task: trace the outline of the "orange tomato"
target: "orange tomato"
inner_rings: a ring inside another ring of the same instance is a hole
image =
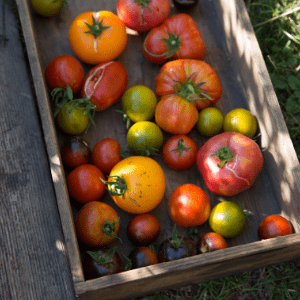
[[[124,24],[116,15],[109,11],[101,11],[97,12],[85,12],[77,16],[69,28],[69,41],[73,51],[79,59],[86,63],[95,65],[113,60],[121,54],[125,48],[127,43],[127,38],[126,28]]]

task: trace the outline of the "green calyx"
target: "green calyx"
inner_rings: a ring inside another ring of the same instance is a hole
[[[98,264],[105,265],[110,263],[114,263],[112,259],[113,259],[114,255],[115,255],[116,247],[114,247],[110,249],[103,255],[100,255],[99,253],[91,251],[87,251],[87,252]]]
[[[167,47],[167,51],[168,53],[167,58],[171,58],[178,49],[179,51],[180,46],[182,43],[179,36],[172,33],[168,32],[168,38],[166,38],[160,39],[165,42]]]
[[[210,156],[217,157],[220,161],[221,162],[218,166],[221,168],[234,157],[233,151],[228,147],[227,146],[223,146],[213,155]]]
[[[174,248],[179,248],[181,245],[184,238],[184,234],[180,239],[177,235],[177,231],[176,224],[175,224],[173,229],[172,238],[173,239],[168,239],[171,244]]]
[[[200,87],[206,83],[206,81],[201,82],[197,84],[195,84],[193,80],[191,78],[194,74],[193,72],[187,79],[185,83],[184,83],[180,81],[174,80],[177,84],[175,84],[173,88],[175,93],[176,94],[190,101],[203,100],[213,100],[213,98],[209,94],[213,94],[200,89]]]
[[[85,23],[89,28],[90,29],[89,31],[85,31],[85,33],[89,33],[94,35],[95,38],[99,37],[102,33],[104,31],[112,27],[107,26],[103,26],[102,24],[103,22],[103,18],[101,21],[97,21],[93,15],[93,24],[91,25],[87,23]]]
[[[105,223],[104,223],[102,227],[102,231],[107,235],[111,237],[116,238],[122,243],[122,241],[115,233],[116,228],[115,226],[119,221],[119,219],[118,218],[115,222],[115,220],[112,222],[108,220],[107,219]]]
[[[107,181],[103,180],[100,176],[100,179],[103,183],[107,185],[108,190],[111,196],[120,196],[124,194],[127,190],[127,185],[125,179],[119,176],[110,176],[108,177],[114,179],[114,181]]]
[[[184,142],[182,137],[178,142],[177,146],[178,147],[172,150],[171,149],[171,153],[173,151],[178,151],[179,153],[179,157],[181,157],[181,156],[184,150],[185,151],[186,151],[192,148],[193,147],[188,147],[187,149],[184,145]]]
[[[151,1],[149,0],[136,0],[133,2],[141,6],[142,10],[142,14],[143,12],[143,8],[146,7],[151,11],[151,9],[148,3]]]

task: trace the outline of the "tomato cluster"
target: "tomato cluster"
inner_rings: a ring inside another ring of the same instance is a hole
[[[80,208],[75,220],[75,230],[80,243],[89,248],[83,265],[87,280],[93,278],[190,256],[227,248],[226,238],[231,238],[240,234],[246,225],[246,211],[233,201],[222,201],[212,208],[208,192],[193,183],[184,183],[171,191],[168,201],[168,213],[174,225],[172,236],[161,243],[156,251],[153,246],[161,234],[161,223],[151,213],[163,200],[168,181],[161,166],[155,159],[155,155],[161,155],[166,168],[180,171],[196,166],[203,179],[206,187],[211,193],[223,196],[234,196],[250,188],[263,168],[263,154],[254,140],[258,130],[257,119],[245,108],[235,108],[223,117],[222,113],[215,105],[222,97],[223,89],[220,79],[212,66],[202,60],[206,50],[204,41],[195,21],[186,13],[179,13],[169,17],[170,0],[157,0],[140,1],[117,0],[117,16],[110,11],[85,12],[75,17],[69,29],[69,41],[76,58],[69,55],[61,55],[51,60],[45,70],[45,80],[52,98],[57,126],[68,136],[61,148],[61,158],[66,167],[67,185],[70,197]],[[128,74],[123,64],[116,60],[126,48],[128,38],[126,27],[139,32],[148,31],[141,50],[145,58],[154,64],[161,65],[155,80],[155,92],[143,85],[136,85],[127,89]],[[123,149],[118,140],[105,136],[91,147],[85,140],[78,136],[87,131],[95,113],[101,113],[120,100],[127,131],[126,139],[128,150]],[[121,243],[118,233],[123,223],[116,209],[101,200],[107,193],[117,207],[128,214],[134,214],[127,226],[127,238],[134,247],[130,254],[122,259],[115,248],[109,245],[116,239]],[[278,215],[265,217],[258,229],[259,240],[290,234],[294,231],[288,220]],[[195,244],[193,234],[207,221],[212,231],[201,236]],[[199,134],[208,138],[202,146],[197,145],[190,133],[196,126]],[[190,237],[177,236],[177,226],[190,229]],[[86,76],[81,62],[90,66]],[[186,1],[173,1],[178,6]]]

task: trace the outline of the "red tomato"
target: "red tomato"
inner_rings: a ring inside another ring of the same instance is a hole
[[[149,214],[140,214],[131,219],[127,227],[127,235],[130,241],[136,245],[139,246],[147,246],[154,242],[158,237],[160,232],[160,224],[158,220],[153,216]]]
[[[225,240],[220,234],[213,232],[208,232],[201,237],[197,244],[197,253],[199,254],[203,253],[212,252],[218,250],[227,248],[227,244]]]
[[[155,111],[155,120],[157,125],[162,129],[167,132],[174,134],[182,134],[184,135],[189,133],[198,121],[198,112],[196,108],[192,103],[185,99],[172,93],[172,95],[163,96],[156,106]]]
[[[164,22],[159,26],[151,30],[144,41],[142,50],[145,57],[150,61],[157,64],[163,64],[168,60],[172,60],[181,58],[202,59],[205,53],[205,45],[200,32],[193,18],[187,14],[182,13],[180,14],[176,14],[164,20]]]
[[[174,223],[182,227],[190,227],[202,225],[204,223],[208,220],[211,210],[210,201],[207,195],[204,190],[197,186],[193,184],[183,184],[175,189],[170,196],[168,206],[169,214]]]
[[[109,173],[114,166],[120,161],[122,160],[121,153],[120,155],[121,147],[118,141],[114,139],[110,138],[104,138],[96,143],[93,148],[92,153],[92,158],[94,165],[96,165],[101,171],[105,173]]]
[[[90,161],[92,156],[92,152],[89,147],[89,146],[86,142],[86,141],[78,137],[76,137],[71,139],[67,139],[62,146],[61,151],[62,160],[68,167],[75,168],[81,165],[88,164]]]
[[[251,139],[237,132],[224,132],[209,139],[198,151],[196,159],[199,171],[204,179],[206,185],[210,191],[216,194],[228,196],[235,195],[251,187],[263,166],[263,157],[258,145]]]
[[[288,235],[293,233],[293,229],[291,224],[288,220],[283,217],[279,215],[271,215],[267,217],[260,223],[258,230],[258,234],[260,239],[266,239],[273,238],[279,236],[283,236]]]
[[[92,103],[96,105],[98,111],[101,111],[111,106],[121,97],[125,90],[127,86],[128,81],[128,77],[127,72],[122,63],[118,61],[111,61],[106,63],[98,65],[91,69],[88,73],[85,79],[81,92],[81,96],[89,99]]]
[[[212,67],[204,61],[192,59],[178,59],[173,61],[168,62],[163,65],[156,79],[156,94],[160,97],[165,95],[174,94],[174,93],[190,101],[200,110],[205,108],[218,101],[222,95],[223,90],[218,76]]]
[[[100,176],[105,181],[105,177],[101,170],[95,166],[90,164],[86,164],[80,166],[76,168],[70,172],[67,178],[67,184],[69,193],[72,198],[79,202],[84,204],[89,202],[98,200],[104,195],[105,191],[105,184],[100,180]]]
[[[198,148],[196,144],[192,139],[185,135],[175,135],[168,140],[164,145],[162,151],[162,155],[163,159],[168,166],[172,168],[177,170],[181,170],[189,168],[195,164]]]
[[[165,18],[167,18],[170,12],[170,0],[146,0],[142,1],[124,0],[118,0],[117,5],[117,13],[118,17],[122,20],[127,27],[137,31],[142,32],[147,31],[161,24]]]
[[[45,77],[46,83],[48,87],[51,91],[56,88],[60,87],[66,89],[67,84],[70,86],[74,94],[80,91],[84,80],[84,70],[82,66],[78,60],[73,57],[69,55],[60,55],[53,59],[47,66],[45,70]]]
[[[92,247],[102,247],[108,245],[116,236],[119,230],[120,226],[119,215],[112,207],[105,203],[97,201],[93,201],[84,205],[79,212],[76,218],[75,222],[75,226],[77,237],[85,244]]]

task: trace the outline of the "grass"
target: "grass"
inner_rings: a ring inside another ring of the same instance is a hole
[[[244,0],[262,52],[287,126],[299,160],[300,158],[300,24],[300,0]],[[256,269],[238,274],[195,284],[191,284],[177,289],[162,291],[151,295],[134,298],[134,300],[183,300],[187,299],[208,300],[250,300],[254,299],[277,300],[300,299],[300,260],[289,262]]]

